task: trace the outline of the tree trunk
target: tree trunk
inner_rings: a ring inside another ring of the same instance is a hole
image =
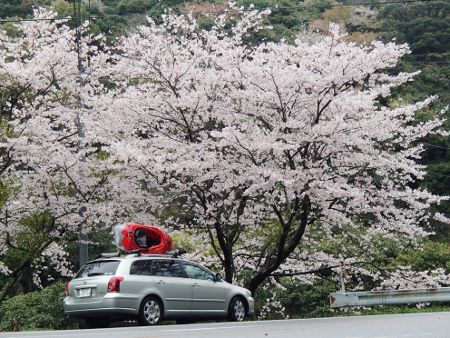
[[[227,253],[224,252],[224,259],[223,263],[225,272],[225,280],[230,283],[232,284],[235,271],[234,270],[234,265],[233,261],[232,252],[231,250],[227,250]]]
[[[277,245],[275,247],[267,256],[260,270],[256,272],[254,276],[247,282],[247,287],[252,293],[253,296],[257,289],[266,279],[268,277],[279,268],[284,261],[289,257],[299,244],[304,234],[307,225],[315,220],[310,219],[310,213],[311,205],[309,197],[305,196],[302,200],[296,199],[294,204],[295,206],[288,217],[286,222],[282,212],[275,206],[274,207],[275,212],[282,227],[282,231],[277,241]]]
[[[254,295],[257,289],[266,279],[268,277],[278,268],[272,268],[270,269],[261,271],[255,274],[252,278],[247,284],[247,288],[251,291],[252,295]]]

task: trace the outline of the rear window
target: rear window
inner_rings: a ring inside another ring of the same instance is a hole
[[[76,275],[75,278],[79,278],[95,276],[102,275],[115,275],[117,268],[121,261],[113,260],[110,261],[101,261],[91,262],[82,267]]]

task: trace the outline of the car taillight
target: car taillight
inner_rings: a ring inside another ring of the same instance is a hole
[[[71,282],[66,282],[65,286],[64,293],[65,296],[69,296],[69,283]]]
[[[120,290],[120,283],[125,279],[122,277],[113,277],[109,280],[107,288],[107,292],[119,292]]]

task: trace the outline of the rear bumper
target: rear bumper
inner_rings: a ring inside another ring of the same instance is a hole
[[[64,299],[63,304],[65,314],[71,317],[92,317],[122,315],[138,315],[139,310],[137,305],[138,303],[138,298],[122,296],[118,294],[108,294],[100,298],[78,298],[69,296]]]

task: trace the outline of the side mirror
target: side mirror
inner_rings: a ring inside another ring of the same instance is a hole
[[[216,273],[213,280],[214,280],[214,282],[222,281],[224,279],[222,275],[220,273]]]

